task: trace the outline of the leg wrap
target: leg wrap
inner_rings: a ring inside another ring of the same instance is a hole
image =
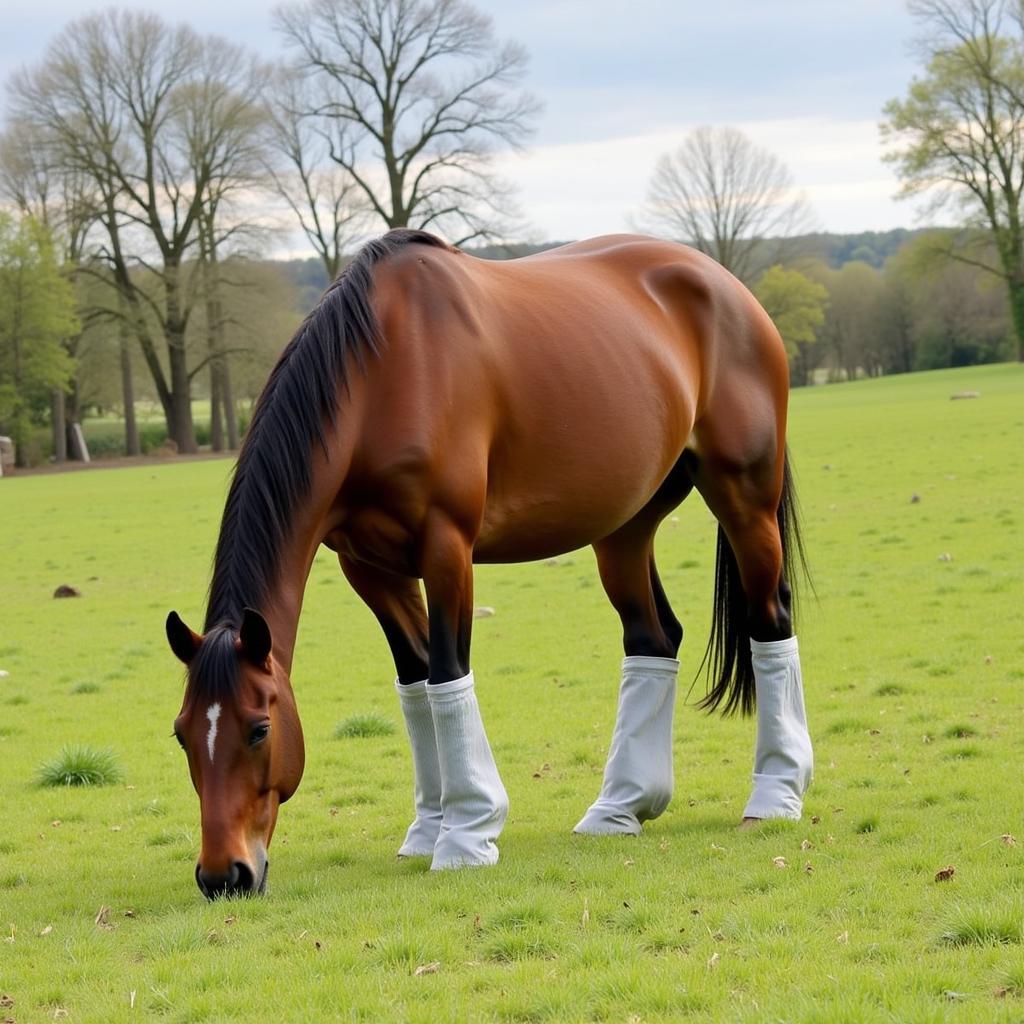
[[[415,817],[398,852],[399,857],[432,856],[442,822],[441,797],[441,778],[433,720],[427,695],[427,684],[425,680],[406,685],[395,682],[412,751],[414,774],[414,797]]]
[[[676,684],[679,662],[675,659],[639,656],[624,658],[616,722],[600,794],[573,831],[586,834],[640,834],[642,822],[659,816],[667,807],[673,791],[672,730]]]
[[[508,798],[496,767],[483,725],[474,689],[474,679],[471,671],[467,676],[445,683],[427,686],[427,695],[433,720],[440,766],[442,825],[433,853],[432,870],[469,866],[494,865],[499,855],[495,842],[503,827],[508,811]]]
[[[757,738],[753,777],[753,791],[744,813],[745,817],[764,819],[773,818],[800,819],[802,811],[802,798],[810,783],[813,772],[813,752],[806,722],[797,639],[792,637],[783,641],[769,642],[751,641],[757,701]]]

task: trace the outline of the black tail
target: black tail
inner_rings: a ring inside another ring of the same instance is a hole
[[[710,712],[722,707],[723,714],[751,714],[755,707],[755,688],[749,641],[748,604],[742,587],[738,564],[723,529],[718,526],[715,592],[711,633],[701,668],[707,665],[713,684],[699,706]],[[799,512],[787,449],[784,465],[783,487],[777,515],[783,550],[783,578],[789,592],[783,587],[782,599],[789,597],[792,621],[795,631],[797,576],[809,577],[799,521]]]

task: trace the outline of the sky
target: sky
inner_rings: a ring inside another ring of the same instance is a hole
[[[918,66],[910,48],[915,28],[901,0],[474,0],[474,5],[492,16],[498,38],[522,42],[531,56],[525,86],[545,105],[527,152],[501,157],[500,172],[519,187],[519,202],[533,238],[565,240],[630,229],[642,203],[657,157],[679,146],[693,128],[703,124],[735,126],[786,163],[810,204],[817,229],[841,233],[918,226],[923,223],[913,202],[895,199],[899,183],[883,161],[878,125],[885,101],[904,94]],[[186,20],[199,31],[221,34],[268,57],[282,55],[269,0],[123,0],[122,7],[155,11],[170,21]],[[17,67],[39,60],[49,39],[70,20],[104,5],[73,0],[0,0],[0,83]]]

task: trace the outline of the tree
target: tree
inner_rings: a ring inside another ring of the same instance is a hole
[[[946,205],[959,205],[974,224],[985,224],[995,243],[997,259],[990,262],[967,250],[950,247],[948,256],[971,263],[1001,278],[1007,290],[1017,341],[1018,358],[1024,360],[1024,224],[1021,219],[1024,188],[1024,6],[1005,0],[912,0],[910,8],[927,33],[921,44],[927,61],[922,75],[912,80],[906,99],[893,99],[886,105],[882,133],[891,148],[887,155],[902,180],[902,195],[931,194],[933,210]]]
[[[696,129],[675,152],[662,154],[651,177],[646,203],[637,220],[640,228],[693,245],[719,262],[749,286],[767,266],[782,260],[787,237],[809,229],[810,213],[804,198],[797,193],[791,172],[776,156],[752,143],[742,132],[730,127],[703,127]]]
[[[886,352],[892,352],[903,369],[927,369],[990,362],[1009,357],[1013,342],[1006,293],[996,278],[974,265],[948,258],[951,231],[936,231],[918,236],[887,262],[885,270],[887,300],[893,289],[898,290],[902,306],[901,330],[893,337],[895,319],[889,306],[886,312]],[[984,257],[994,257],[990,236],[987,249],[978,244],[973,248]]]
[[[491,20],[463,0],[309,0],[282,6],[276,13],[277,26],[297,54],[297,67],[310,81],[309,105],[300,114],[312,120],[333,161],[356,183],[370,209],[388,227],[431,228],[461,243],[507,231],[510,191],[494,174],[493,157],[501,147],[519,148],[530,135],[539,104],[527,93],[515,91],[525,72],[526,52],[519,44],[496,42]]]
[[[49,410],[51,390],[65,386],[73,370],[72,360],[61,344],[64,338],[78,331],[74,310],[74,294],[57,265],[51,239],[45,227],[27,216],[16,222],[10,215],[0,212],[0,425],[11,434],[17,445],[19,464],[24,464],[27,435],[32,423],[40,421]]]
[[[201,294],[194,277],[201,214],[213,190],[221,191],[238,159],[238,150],[252,148],[255,128],[253,112],[266,71],[239,48],[213,37],[202,38],[186,26],[170,27],[154,15],[110,10],[75,21],[53,41],[40,67],[15,74],[9,87],[16,117],[40,125],[64,170],[86,175],[95,190],[105,239],[98,253],[106,263],[124,306],[109,313],[126,317],[141,348],[165,414],[169,434],[182,452],[196,451],[191,409],[192,378],[209,362],[210,354],[191,367],[186,342],[188,323]]]
[[[775,323],[784,341],[791,364],[791,379],[794,384],[808,385],[814,363],[812,351],[818,340],[818,331],[824,321],[829,296],[825,287],[796,270],[785,268],[777,264],[768,269],[759,280],[754,290],[756,296]]]
[[[341,271],[344,255],[369,219],[370,210],[362,190],[351,175],[330,157],[330,147],[316,118],[307,112],[315,108],[307,81],[294,71],[282,68],[275,77],[268,100],[269,126],[266,166],[275,191],[286,203],[322,262],[329,282]]]
[[[52,151],[46,134],[35,124],[14,120],[0,137],[0,195],[10,200],[23,216],[33,218],[49,235],[62,270],[74,284],[81,266],[89,235],[97,220],[96,197],[86,177],[74,171],[61,168]],[[61,339],[75,369],[71,379],[52,393],[52,422],[54,461],[63,462],[67,455],[67,435],[71,425],[77,422],[79,406],[78,367],[78,350],[81,339],[80,331]]]

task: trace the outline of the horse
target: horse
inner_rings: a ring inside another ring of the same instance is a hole
[[[793,576],[803,555],[785,438],[788,395],[787,355],[777,328],[747,289],[715,261],[684,245],[635,235],[609,235],[505,262],[478,259],[423,231],[399,228],[365,244],[328,288],[281,354],[257,403],[234,470],[217,541],[203,633],[195,633],[172,611],[165,625],[170,648],[187,669],[183,701],[173,727],[200,801],[202,841],[194,876],[204,896],[264,892],[278,807],[295,793],[303,772],[305,748],[290,673],[304,587],[320,544],[335,551],[345,578],[378,619],[395,662],[397,691],[412,749],[414,818],[398,855],[430,857],[435,870],[495,864],[508,801],[481,720],[470,662],[474,564],[544,559],[592,544],[605,593],[622,620],[624,655],[617,717],[600,794],[574,830],[587,834],[636,834],[668,804],[672,792],[671,733],[681,628],[658,577],[653,543],[659,523],[696,488],[718,521],[716,579],[705,709],[758,714],[753,790],[742,820],[798,816],[813,766],[793,623]]]

